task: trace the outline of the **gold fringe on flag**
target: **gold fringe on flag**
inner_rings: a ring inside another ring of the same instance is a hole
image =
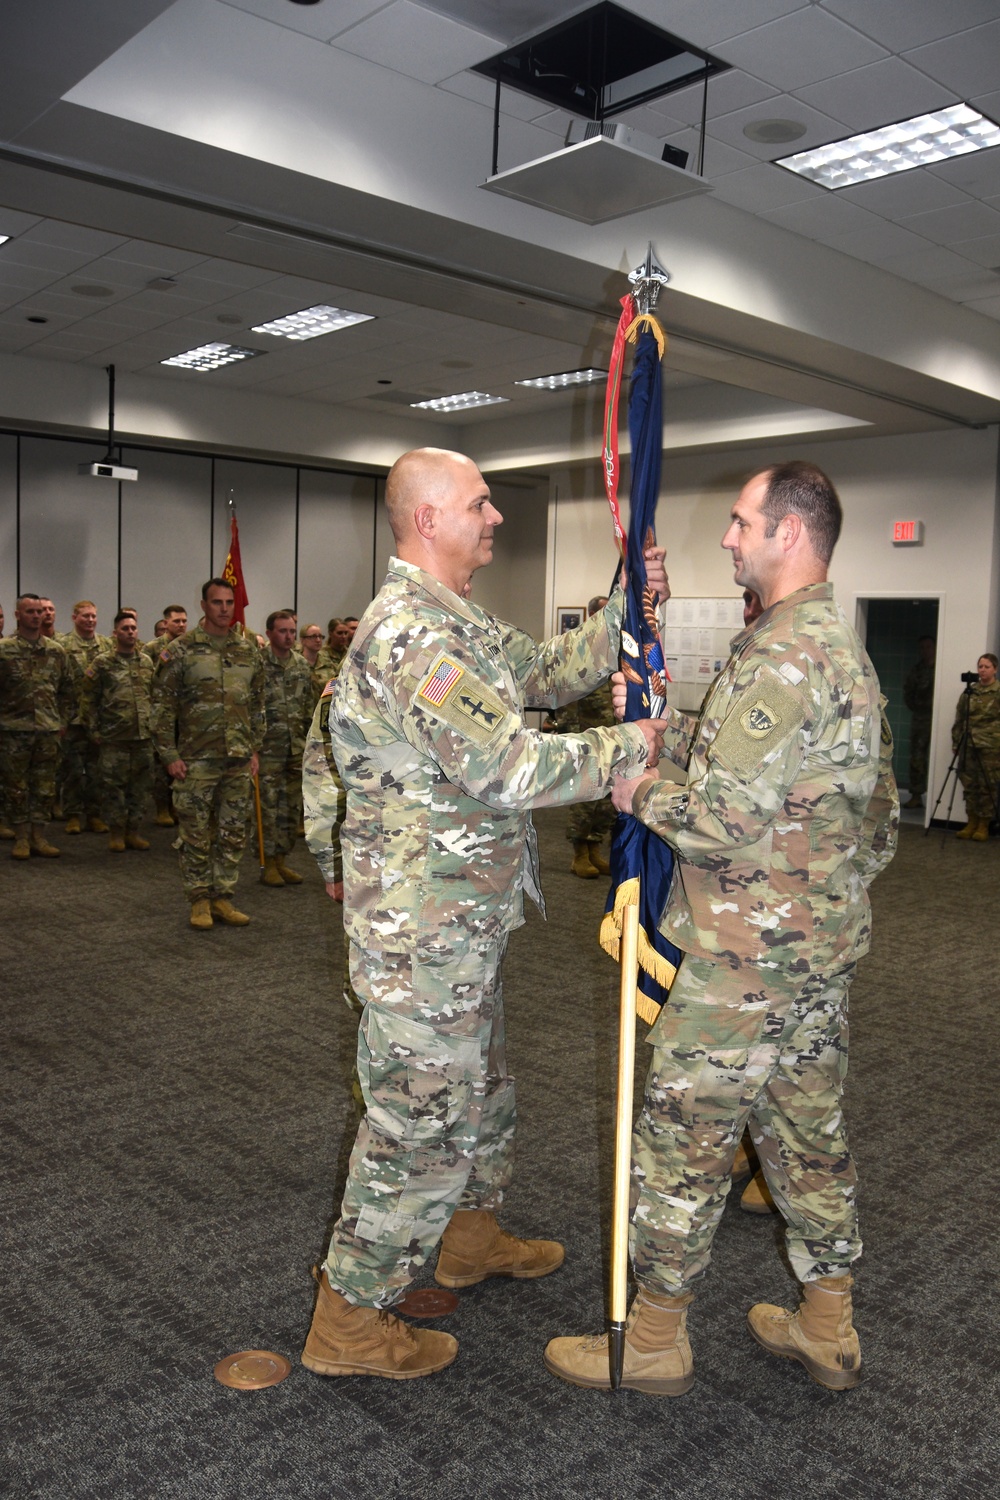
[[[626,340],[633,343],[637,342],[639,334],[644,328],[651,332],[656,341],[660,359],[663,359],[667,345],[667,337],[657,319],[650,313],[639,313],[628,326],[625,333]]]
[[[628,906],[638,905],[640,884],[638,876],[621,883],[616,892],[613,910],[604,915],[599,934],[600,945],[615,961],[619,962],[623,909]],[[676,967],[655,949],[640,925],[638,936],[638,967],[665,989],[670,988],[676,973]],[[659,1014],[661,1006],[640,989],[637,996],[637,1014],[651,1025]]]

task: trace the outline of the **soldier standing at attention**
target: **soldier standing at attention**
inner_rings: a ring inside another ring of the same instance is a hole
[[[328,622],[328,635],[326,645],[322,647],[316,663],[328,672],[328,679],[338,674],[346,652],[351,640],[351,633],[345,621],[336,616]]]
[[[204,584],[201,603],[204,623],[162,649],[153,682],[150,727],[155,750],[173,782],[173,801],[179,824],[180,863],[185,894],[191,903],[190,926],[200,929],[211,929],[215,915],[228,925],[243,926],[251,920],[231,904],[247,834],[252,778],[258,770],[258,752],[264,736],[264,669],[257,643],[231,628],[235,609],[233,589],[217,577]]]
[[[291,611],[281,610],[268,615],[266,623],[268,646],[264,652],[266,730],[259,760],[259,782],[264,840],[265,868],[261,877],[264,884],[272,887],[301,884],[303,878],[285,862],[295,843],[302,820],[302,754],[314,706],[312,676],[308,663],[294,649],[296,622]]]
[[[320,1276],[316,1309],[301,1361],[318,1374],[413,1378],[440,1370],[454,1359],[458,1345],[449,1334],[412,1328],[388,1312],[444,1234],[435,1278],[446,1287],[464,1287],[498,1275],[532,1279],[552,1272],[563,1262],[563,1247],[553,1241],[516,1239],[500,1229],[494,1216],[511,1178],[515,1098],[505,1059],[501,968],[508,932],[522,923],[522,888],[541,902],[530,808],[602,797],[616,769],[632,775],[659,754],[660,720],[568,736],[545,735],[524,725],[524,705],[551,708],[593,689],[615,667],[623,604],[621,592],[585,627],[540,646],[520,631],[487,615],[466,597],[475,571],[492,560],[493,531],[502,519],[475,464],[457,453],[425,448],[402,456],[387,476],[386,503],[397,550],[385,583],[361,622],[334,690],[329,722],[331,743],[348,795],[343,829],[345,914],[353,984],[364,1006],[357,1065],[367,1111],[360,1125],[341,1211]]]
[[[187,616],[185,607],[177,604],[164,608],[162,619],[157,624],[162,626],[162,630],[154,630],[154,638],[141,648],[156,668],[161,652],[165,645],[187,633]],[[172,808],[170,779],[158,758],[154,756],[153,779],[154,821],[157,826],[172,827],[177,821]]]
[[[26,861],[32,854],[55,858],[61,852],[47,841],[44,827],[51,818],[59,760],[60,739],[77,707],[73,672],[63,647],[43,635],[44,601],[37,596],[21,595],[15,606],[16,632],[0,642],[0,782],[5,789],[7,811],[15,837],[12,858]]]
[[[114,620],[113,649],[97,656],[84,672],[81,701],[83,720],[98,748],[98,771],[102,798],[101,809],[110,831],[108,851],[147,850],[151,845],[138,832],[151,793],[153,754],[149,731],[150,695],[154,667],[147,654],[138,648],[138,625],[134,613],[120,609]]]
[[[859,957],[870,947],[869,883],[893,856],[899,801],[882,738],[879,683],[862,645],[835,602],[826,569],[841,527],[841,506],[829,479],[811,464],[795,462],[764,470],[743,487],[721,544],[733,554],[736,583],[758,593],[764,613],[733,642],[733,654],[712,688],[700,721],[668,711],[667,752],[687,773],[686,786],[646,776],[616,782],[612,800],[670,842],[677,860],[661,929],[684,953],[673,988],[647,1038],[653,1048],[644,1101],[633,1138],[632,1254],[637,1288],[625,1340],[624,1386],[654,1394],[681,1395],[694,1381],[685,1323],[694,1288],[709,1264],[712,1240],[729,1190],[734,1154],[747,1120],[772,1195],[784,1219],[787,1254],[804,1293],[797,1312],[761,1303],[749,1311],[750,1332],[769,1352],[801,1361],[814,1380],[831,1389],[846,1389],[860,1378],[860,1347],[852,1322],[850,1268],[861,1252],[856,1213],[856,1180],[841,1109],[847,1061],[847,993]],[[574,1385],[609,1387],[608,1340],[565,1337],[549,1342],[546,1368]]]
[[[48,639],[58,641],[58,637],[55,627],[56,610],[53,601],[47,596],[30,596],[40,598],[43,609],[41,635]]]
[[[91,600],[81,600],[72,607],[72,630],[56,637],[67,653],[73,670],[78,703],[62,743],[61,803],[66,820],[66,834],[80,834],[85,823],[96,834],[108,833],[108,828],[100,815],[101,792],[98,768],[98,751],[83,720],[80,702],[85,669],[112,644],[110,640],[97,634],[97,608]]]

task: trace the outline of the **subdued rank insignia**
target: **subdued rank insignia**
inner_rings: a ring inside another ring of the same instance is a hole
[[[763,739],[781,725],[781,720],[779,715],[763,701],[758,700],[744,711],[739,718],[744,732],[754,739]]]

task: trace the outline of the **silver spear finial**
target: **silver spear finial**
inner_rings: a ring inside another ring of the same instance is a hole
[[[635,288],[635,299],[639,313],[648,314],[653,313],[661,289],[669,283],[670,275],[656,260],[651,242],[649,242],[645,261],[638,266],[629,274],[628,279]]]

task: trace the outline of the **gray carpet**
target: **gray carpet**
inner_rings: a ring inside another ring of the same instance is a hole
[[[753,1300],[793,1300],[774,1225],[727,1207],[711,1272],[690,1316],[698,1382],[680,1401],[578,1391],[547,1376],[540,1358],[547,1337],[602,1326],[615,1035],[615,971],[593,939],[604,888],[569,876],[562,813],[539,816],[550,923],[532,917],[512,943],[506,981],[511,1061],[520,1086],[519,1174],[504,1219],[510,1228],[564,1239],[567,1265],[544,1282],[488,1283],[462,1293],[458,1311],[443,1323],[461,1341],[458,1361],[436,1378],[405,1383],[315,1378],[295,1362],[311,1313],[309,1266],[321,1253],[353,1125],[348,1080],[352,1020],[334,994],[342,959],[337,917],[304,850],[292,859],[309,877],[301,889],[265,890],[248,861],[240,893],[253,927],[189,932],[168,832],[154,829],[151,853],[107,856],[102,838],[59,838],[65,857],[16,867],[0,853],[4,920],[0,1406],[4,1446],[0,1494],[19,1497],[397,1497],[681,1497],[685,1500],[867,1500],[994,1496],[998,1458],[996,930],[1000,909],[1000,844],[971,845],[906,827],[897,861],[875,886],[875,946],[853,991],[849,1116],[861,1174],[865,1246],[856,1305],[866,1376],[858,1390],[835,1396],[813,1384],[797,1364],[772,1359],[745,1334],[744,1313]],[[276,1349],[294,1360],[291,1378],[269,1391],[234,1393],[212,1379],[216,1360],[246,1346]]]

